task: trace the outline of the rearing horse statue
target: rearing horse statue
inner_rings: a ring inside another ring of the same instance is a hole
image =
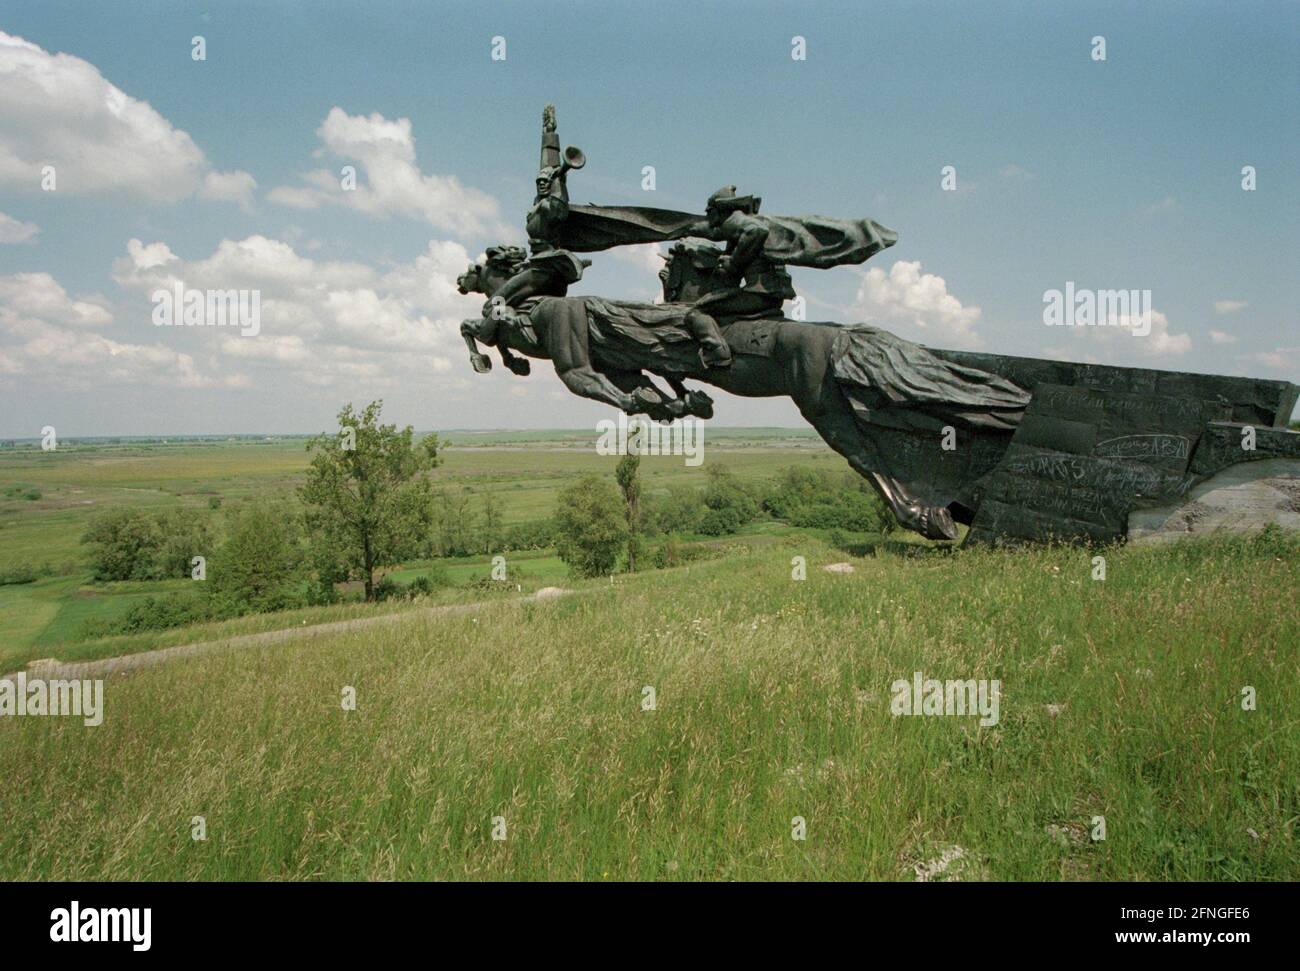
[[[516,374],[528,374],[528,364],[510,352],[552,361],[560,380],[574,393],[653,420],[712,416],[714,403],[705,394],[684,388],[683,380],[700,380],[742,397],[789,397],[824,440],[872,484],[902,525],[932,539],[957,539],[955,520],[968,522],[976,506],[980,478],[991,471],[1009,443],[1031,395],[1003,377],[939,358],[923,347],[873,327],[805,322],[770,316],[718,320],[735,357],[728,368],[706,367],[686,319],[691,303],[646,304],[580,296],[532,296],[516,308],[490,299],[520,269],[523,251],[495,247],[485,262],[473,266],[458,280],[462,293],[478,292],[490,297],[483,318],[465,321],[461,329],[478,372],[491,367],[476,342],[498,347],[507,366]],[[645,372],[665,378],[676,394],[663,392]],[[684,251],[677,247],[663,278]],[[944,444],[955,438],[960,448]]]

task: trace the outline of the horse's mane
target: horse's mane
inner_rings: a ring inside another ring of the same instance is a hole
[[[527,259],[526,251],[522,247],[516,246],[496,246],[488,248],[485,252],[484,267],[503,270],[509,275],[513,275]]]

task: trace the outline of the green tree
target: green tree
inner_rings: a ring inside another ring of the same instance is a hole
[[[697,532],[706,507],[703,502],[702,490],[688,486],[677,485],[668,487],[667,495],[653,497],[653,501],[649,503],[649,517],[657,532],[672,534],[685,534]]]
[[[623,504],[618,492],[608,481],[588,474],[566,488],[559,495],[555,517],[557,529],[557,553],[576,575],[587,577],[606,575],[613,572],[620,550],[626,541],[627,525],[621,510]]]
[[[502,515],[500,502],[492,491],[485,491],[482,495],[482,507],[481,530],[483,552],[490,555],[500,551],[502,544]]]
[[[800,467],[786,468],[771,484],[763,500],[763,506],[772,516],[796,526],[820,528],[839,528],[862,532],[888,533],[895,527],[896,521],[883,502],[874,493],[866,480],[855,474],[846,472],[838,476],[828,470],[813,470]]]
[[[226,536],[214,555],[207,569],[206,591],[217,606],[217,613],[237,614],[285,609],[301,602],[300,589],[305,578],[300,574],[304,561],[301,547],[298,518],[283,503],[251,502],[240,506],[230,519]]]
[[[114,508],[96,517],[90,524],[81,541],[92,546],[91,557],[94,579],[104,581],[157,579],[159,574],[157,561],[163,538],[157,521],[141,510],[130,508]]]
[[[467,493],[448,490],[440,490],[434,494],[434,505],[430,529],[433,551],[438,557],[467,556],[474,552],[474,517],[470,502],[470,497]]]
[[[625,508],[624,513],[627,526],[627,572],[635,572],[637,556],[640,550],[642,533],[641,512],[641,485],[638,474],[640,459],[639,455],[629,453],[621,458],[616,468],[615,477],[624,500]]]
[[[315,436],[306,447],[314,454],[300,495],[308,506],[307,523],[314,540],[337,557],[334,574],[363,580],[367,602],[375,599],[375,570],[380,567],[395,564],[418,549],[421,538],[427,536],[432,517],[432,491],[428,478],[421,474],[439,464],[437,436],[431,434],[416,445],[410,425],[399,431],[396,426],[379,424],[383,401],[374,401],[358,414],[349,403],[338,414],[340,433]]]
[[[191,578],[193,566],[193,557],[200,556],[210,559],[215,544],[208,518],[191,509],[175,508],[159,516],[157,520],[160,537],[160,543],[156,556],[157,574],[164,578]]]

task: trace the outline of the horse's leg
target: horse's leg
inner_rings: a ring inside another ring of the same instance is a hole
[[[467,320],[462,323],[461,330],[463,338],[470,353],[471,362],[475,371],[479,373],[488,373],[491,369],[491,358],[480,352],[476,339],[476,327],[478,322],[473,320]]]
[[[667,402],[675,399],[655,384],[649,375],[642,371],[632,370],[618,370],[602,367],[598,369],[609,376],[610,380],[623,390],[634,393],[639,389],[644,389],[647,397],[652,393],[662,401]]]
[[[661,390],[644,372],[629,370],[613,370],[601,369],[616,387],[633,395],[637,403],[648,416],[656,421],[669,420],[686,415],[687,405],[683,399],[672,397]]]
[[[546,354],[552,360],[557,374],[568,390],[577,395],[611,405],[629,414],[637,413],[637,399],[610,380],[609,376],[599,371],[593,366],[588,343],[589,334],[585,302],[580,298],[550,298],[539,303],[532,313],[542,332]]]

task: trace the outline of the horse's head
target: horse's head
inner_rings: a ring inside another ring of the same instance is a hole
[[[479,264],[470,264],[466,271],[457,277],[457,288],[459,293],[466,295],[473,293],[486,293],[482,279],[483,266]]]
[[[723,255],[723,250],[710,242],[684,241],[675,244],[667,255],[662,255],[666,265],[658,273],[662,284],[664,300],[668,302],[692,303],[704,296],[727,285],[726,281],[719,279],[717,273],[719,257]]]

